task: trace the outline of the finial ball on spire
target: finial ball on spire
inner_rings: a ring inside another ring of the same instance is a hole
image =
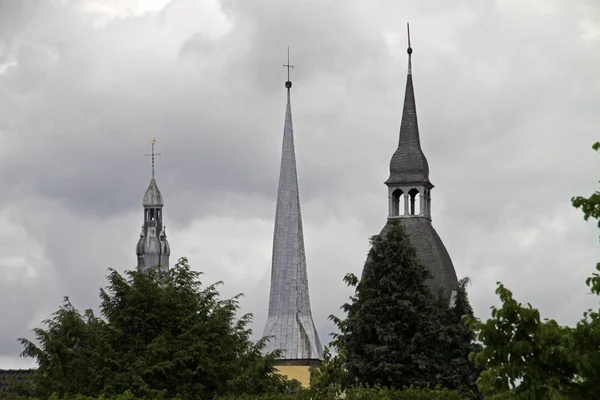
[[[288,80],[288,81],[285,82],[285,86],[288,90],[289,89],[292,87],[292,82]]]
[[[408,46],[407,52],[410,56],[412,54],[413,50],[410,46],[409,48]]]

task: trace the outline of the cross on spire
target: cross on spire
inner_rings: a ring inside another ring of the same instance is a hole
[[[151,157],[152,165],[151,163],[152,169],[152,177],[154,177],[154,176],[155,156],[159,156],[162,154],[158,153],[155,153],[154,148],[155,142],[156,144],[156,140],[154,137],[151,141],[151,149],[152,149],[150,154],[146,154],[145,156],[151,156],[152,158]]]
[[[282,64],[284,65],[282,66],[287,68],[287,80],[285,84],[287,89],[289,90],[291,88],[292,84],[290,80],[290,69],[292,69],[295,67],[294,66],[290,64],[289,47],[288,45],[287,52],[287,64]]]

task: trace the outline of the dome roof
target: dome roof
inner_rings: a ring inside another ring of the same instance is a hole
[[[457,290],[458,284],[457,276],[450,256],[444,244],[432,225],[430,219],[417,217],[415,218],[399,218],[406,231],[421,263],[431,272],[432,276],[427,285],[435,292],[440,288],[446,296],[450,297],[452,291]],[[381,233],[383,235],[387,233],[393,220],[389,219]]]

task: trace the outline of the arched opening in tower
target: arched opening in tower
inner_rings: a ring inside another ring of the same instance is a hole
[[[420,196],[421,196],[419,192],[416,188],[414,188],[409,191],[409,199],[410,203],[409,212],[410,215],[419,215],[421,210],[420,209]]]
[[[392,194],[392,206],[391,215],[394,216],[399,216],[404,208],[403,205],[404,200],[403,191],[399,189],[396,189]]]

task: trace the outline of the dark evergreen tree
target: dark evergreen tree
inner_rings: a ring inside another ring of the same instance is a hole
[[[374,236],[371,240],[371,247],[361,280],[349,273],[344,279],[348,285],[356,287],[355,293],[342,308],[347,314],[344,320],[331,316],[340,331],[334,341],[350,379],[366,384],[401,388],[405,386],[434,387],[438,385],[467,392],[475,388],[474,384],[478,374],[467,356],[473,349],[473,334],[461,320],[463,313],[472,314],[465,288],[467,281],[462,281],[453,307],[449,307],[448,299],[431,292],[426,283],[431,274],[420,262],[402,225],[397,220],[384,235]]]
[[[154,269],[142,272],[132,271],[123,276],[111,269],[108,288],[101,291],[100,309],[104,318],[96,317],[90,309],[80,314],[67,299],[47,323],[47,329],[38,328],[34,330],[37,344],[27,339],[19,339],[24,346],[23,356],[36,358],[39,366],[33,378],[34,395],[47,399],[53,392],[60,395],[113,396],[129,390],[138,397],[162,396],[169,398],[179,395],[183,399],[213,398],[218,395],[247,393],[254,394],[284,390],[284,381],[273,373],[277,354],[263,356],[260,351],[265,342],[251,343],[251,331],[247,328],[251,315],[246,315],[237,320],[238,298],[221,299],[215,284],[203,288],[199,278],[200,273],[191,270],[186,259],[182,260],[164,276]]]
[[[442,326],[437,337],[436,346],[438,358],[436,364],[438,368],[439,384],[444,387],[457,390],[463,393],[472,392],[472,398],[483,398],[479,393],[476,383],[477,379],[484,368],[476,365],[470,358],[470,354],[481,351],[481,345],[476,342],[476,333],[467,323],[468,319],[474,317],[473,310],[469,302],[466,288],[469,282],[469,278],[463,278],[460,283],[452,306],[445,310],[445,317],[442,321]]]

